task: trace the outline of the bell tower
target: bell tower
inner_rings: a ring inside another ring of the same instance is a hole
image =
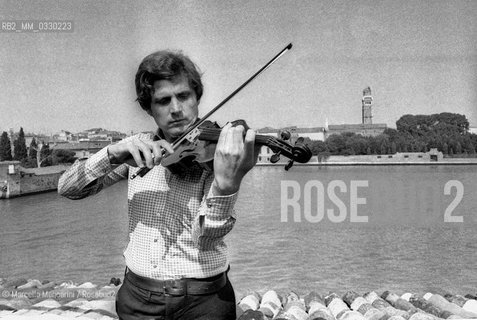
[[[372,88],[368,87],[363,90],[362,105],[362,124],[372,124],[372,103],[373,99],[371,93],[371,89]]]

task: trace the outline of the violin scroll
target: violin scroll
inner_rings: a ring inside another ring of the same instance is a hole
[[[292,167],[295,160],[299,162],[304,163],[308,162],[311,158],[312,157],[312,153],[310,149],[304,142],[304,139],[305,138],[301,137],[296,140],[294,148],[293,146],[293,151],[294,159],[291,159],[285,167],[286,172],[287,171]]]

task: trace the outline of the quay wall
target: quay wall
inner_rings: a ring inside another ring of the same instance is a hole
[[[62,173],[63,172],[56,172],[58,173],[53,173],[41,175],[29,174],[25,174],[20,180],[20,195],[56,190],[58,186],[58,181]]]
[[[58,181],[61,175],[69,166],[63,165],[53,166],[41,168],[22,168],[19,161],[4,161],[0,163],[0,199],[5,198],[11,198],[29,194],[56,190],[58,185]]]
[[[436,160],[432,160],[428,157],[420,157],[416,156],[412,157],[397,157],[393,155],[363,155],[337,156],[332,155],[325,158],[314,156],[306,163],[299,163],[295,162],[294,165],[317,166],[351,166],[355,165],[359,166],[374,165],[477,165],[477,158],[439,158]],[[283,157],[276,163],[270,163],[268,159],[262,159],[257,164],[261,166],[272,166],[277,165],[284,166],[289,160]]]

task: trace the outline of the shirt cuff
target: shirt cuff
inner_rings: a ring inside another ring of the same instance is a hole
[[[86,161],[86,168],[92,175],[97,176],[102,176],[108,173],[112,170],[111,164],[109,160],[108,154],[107,147],[105,147],[93,155],[87,160]]]
[[[212,211],[208,213],[224,214],[228,214],[233,215],[233,209],[238,197],[238,192],[228,195],[219,196],[214,194],[211,187],[206,198],[206,207]]]

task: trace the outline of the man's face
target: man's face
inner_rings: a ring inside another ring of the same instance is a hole
[[[158,126],[164,134],[166,139],[171,142],[177,138],[185,132],[189,126],[195,122],[198,116],[198,106],[199,102],[193,89],[189,85],[187,78],[183,76],[179,76],[171,80],[159,80],[154,82],[154,94],[152,95],[151,108],[148,112],[154,119]]]

